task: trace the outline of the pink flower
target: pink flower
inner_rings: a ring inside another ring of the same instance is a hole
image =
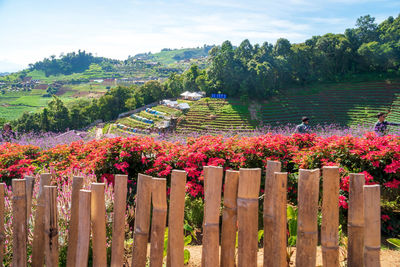
[[[387,230],[389,231],[393,231],[394,230],[392,226],[387,226]]]
[[[385,186],[389,188],[392,188],[397,189],[399,187],[400,183],[400,181],[399,181],[395,179],[392,179],[394,180],[386,183],[384,183],[384,187]]]
[[[343,207],[344,209],[348,209],[348,207],[347,198],[345,196],[341,195],[339,197],[339,207]]]

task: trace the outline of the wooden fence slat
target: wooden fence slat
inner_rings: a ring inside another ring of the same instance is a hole
[[[222,224],[221,235],[221,255],[220,262],[222,267],[235,267],[235,250],[237,226],[237,198],[239,175],[239,171],[227,170],[225,177],[224,194],[223,203],[224,203]]]
[[[27,205],[27,224],[29,224],[29,221],[32,209],[31,207],[32,205],[32,200],[34,184],[34,177],[30,176],[26,176],[23,178],[25,178],[27,182],[26,183],[26,187]]]
[[[44,249],[43,249],[45,245],[44,241],[45,237],[44,228],[44,217],[45,203],[44,186],[50,185],[51,177],[51,173],[44,173],[40,175],[39,192],[37,198],[37,204],[35,216],[35,220],[33,236],[32,249],[32,267],[40,267],[44,265],[44,259],[45,253]]]
[[[152,212],[151,239],[150,262],[150,267],[162,267],[163,262],[164,242],[164,237],[166,224],[167,212],[166,184],[167,180],[164,178],[153,178],[152,183],[152,190],[151,195],[153,207]]]
[[[5,210],[5,196],[6,184],[4,183],[0,183],[0,267],[4,266],[3,265],[4,254],[5,236],[5,226],[4,228],[5,222],[5,216],[4,218]]]
[[[13,199],[12,197],[13,213],[13,223],[12,221],[13,229],[13,255],[12,266],[25,267],[27,266],[27,220],[26,216],[27,212],[26,210],[27,206],[26,189],[26,179],[13,179],[12,181]]]
[[[380,255],[381,233],[380,194],[380,185],[364,185],[364,204],[365,226],[364,263],[365,267],[380,267]]]
[[[275,233],[273,236],[273,242],[275,245],[274,249],[274,253],[276,258],[272,266],[281,267],[286,267],[287,265],[287,209],[287,172],[276,172],[275,175],[276,187],[274,210],[275,216],[274,225]]]
[[[339,200],[339,186],[340,180],[339,167],[335,166],[325,166],[322,171],[323,173],[323,189],[322,212],[321,237],[321,243],[323,266],[330,267],[339,267],[339,239],[338,235],[339,219],[339,208],[338,204]]]
[[[363,259],[364,255],[363,251],[364,247],[364,188],[365,181],[364,174],[350,174],[349,191],[348,226],[348,267],[358,267],[363,266]]]
[[[167,262],[167,267],[184,267],[184,234],[183,230],[184,224],[184,214],[185,198],[186,172],[182,170],[173,170],[171,176],[171,183],[170,198],[168,224],[168,239]]]
[[[261,169],[256,168],[254,169],[240,169],[240,173],[238,187],[237,211],[238,217],[238,267],[257,267],[258,235],[258,201],[261,178]]]
[[[75,262],[75,267],[88,267],[89,246],[90,236],[91,199],[91,190],[79,190],[79,206],[78,227],[78,231],[77,248]]]
[[[132,266],[139,267],[145,267],[146,263],[147,250],[147,246],[149,235],[150,222],[151,204],[152,177],[147,175],[139,174],[138,176],[136,200],[134,229],[133,238],[132,261]]]
[[[92,238],[93,264],[94,267],[107,266],[107,252],[106,229],[106,218],[105,195],[105,183],[91,183],[91,216]]]
[[[58,220],[57,197],[57,186],[44,186],[45,204],[45,249],[44,247],[45,253],[45,262],[46,266],[53,267],[57,267],[59,263],[58,262],[59,255],[58,248]]]
[[[115,175],[114,194],[114,210],[112,232],[112,242],[111,263],[111,267],[118,267],[123,266],[124,262],[124,249],[125,227],[126,199],[127,193],[127,183],[128,175]]]
[[[264,251],[263,266],[268,267],[272,266],[277,259],[274,253],[275,243],[274,245],[273,237],[276,233],[274,223],[275,218],[274,207],[274,198],[276,191],[273,186],[277,184],[276,183],[274,173],[281,171],[281,162],[268,160],[267,162],[265,182],[264,193],[263,213],[264,235],[263,241]]]
[[[296,266],[303,267],[316,266],[316,253],[318,237],[318,227],[317,223],[318,207],[320,169],[310,170],[299,169],[298,192],[298,227],[297,232],[296,255]]]
[[[219,266],[219,223],[221,200],[221,193],[223,173],[223,167],[207,166],[204,169],[204,210],[203,231],[202,266],[207,267]]]
[[[79,210],[80,206],[79,204],[80,190],[82,189],[84,178],[79,176],[74,176],[72,184],[71,201],[71,213],[69,225],[68,238],[67,261],[67,267],[74,267],[76,259],[77,248],[78,232],[78,228]]]

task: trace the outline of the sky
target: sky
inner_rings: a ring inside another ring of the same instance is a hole
[[[400,0],[266,0],[262,1],[244,0],[118,0],[0,0],[0,72],[11,72],[20,70],[46,57],[79,50],[85,50],[99,56],[120,59],[125,59],[130,55],[146,52],[157,52],[164,48],[184,48],[215,44],[220,45],[224,40],[229,40],[235,45],[248,38],[253,44],[266,42],[275,43],[278,38],[286,38],[293,43],[303,42],[313,36],[328,33],[343,33],[345,29],[355,27],[356,18],[369,14],[374,17],[378,23],[390,16],[396,17],[400,12]]]

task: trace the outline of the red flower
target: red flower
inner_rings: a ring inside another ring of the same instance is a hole
[[[386,222],[386,221],[390,220],[390,217],[387,215],[382,215],[381,218],[382,220]]]

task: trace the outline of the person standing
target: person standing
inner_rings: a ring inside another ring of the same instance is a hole
[[[295,133],[298,133],[303,134],[308,133],[310,132],[309,119],[309,118],[304,116],[303,118],[302,116],[302,123],[296,126]]]
[[[387,115],[383,112],[379,112],[377,115],[378,120],[375,125],[374,128],[374,132],[375,132],[377,136],[383,136],[387,134],[388,132],[388,127],[389,125],[394,126],[400,126],[400,123],[395,123],[389,122],[385,120],[386,116]]]

